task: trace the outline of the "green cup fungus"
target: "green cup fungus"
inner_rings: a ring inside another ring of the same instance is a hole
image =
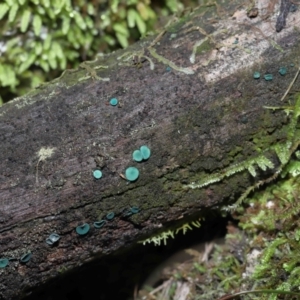
[[[59,241],[60,237],[58,234],[54,233],[52,233],[52,235],[51,233],[47,239],[46,238],[46,243],[51,246],[55,244]]]
[[[280,75],[284,76],[287,72],[287,68],[285,67],[280,67],[279,72]]]
[[[139,176],[139,170],[137,168],[133,167],[128,167],[125,171],[125,176],[127,180],[132,181],[136,181]]]
[[[135,150],[132,155],[133,160],[138,162],[142,162],[141,161],[149,159],[150,155],[151,155],[151,151],[150,150],[147,146],[143,145],[144,146],[141,146],[139,150]]]
[[[32,255],[32,253],[30,252],[23,254],[20,259],[20,262],[24,264],[25,264],[31,259]]]
[[[97,229],[99,229],[103,227],[106,223],[106,221],[104,220],[99,220],[101,221],[97,221],[93,223],[94,227]]]
[[[130,208],[126,211],[125,212],[123,215],[124,217],[128,217],[134,214],[136,214],[140,212],[140,209],[138,207],[134,206]]]
[[[102,177],[102,173],[101,170],[94,170],[93,173],[94,178],[96,179],[100,179]]]
[[[117,98],[111,98],[109,103],[110,103],[111,106],[115,106],[119,103],[118,102]]]
[[[260,73],[256,71],[255,73],[254,71],[253,78],[255,79],[259,79],[260,77]]]
[[[151,154],[151,151],[150,150],[147,146],[144,145],[140,147],[140,151],[142,155],[143,159],[144,160],[150,159],[149,158]]]
[[[112,220],[115,216],[114,212],[111,212],[107,214],[106,217],[107,220]]]
[[[7,258],[1,258],[0,261],[0,269],[4,268],[8,265],[9,261]]]
[[[265,73],[264,78],[266,81],[270,81],[273,80],[273,75],[271,74],[266,74]]]
[[[134,214],[138,213],[140,210],[138,207],[134,206],[130,208],[130,212]]]
[[[82,236],[87,234],[88,233],[90,229],[90,225],[86,223],[83,224],[76,227],[76,231],[78,235],[82,235]]]
[[[139,162],[140,162],[144,159],[143,158],[142,154],[140,150],[135,150],[132,155],[133,160]]]

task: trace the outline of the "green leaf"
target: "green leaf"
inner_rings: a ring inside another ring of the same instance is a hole
[[[126,37],[126,38],[129,37],[129,33],[128,29],[124,23],[115,23],[113,26],[113,30],[117,33],[118,33]]]
[[[94,15],[95,13],[94,5],[92,3],[88,3],[87,6],[87,11],[89,15]]]
[[[35,53],[31,53],[28,58],[29,59],[27,59],[19,66],[18,73],[21,74],[26,70],[34,63],[36,59],[36,55]]]
[[[31,2],[35,4],[35,5],[39,5],[39,0],[31,0]]]
[[[127,36],[117,32],[116,35],[118,41],[123,48],[125,48],[129,45],[128,44]]]
[[[1,5],[0,3],[0,20],[3,18],[9,9],[9,7],[6,3],[2,3]]]
[[[14,5],[12,4],[15,4],[15,0],[6,0],[6,2],[10,7]]]
[[[62,31],[65,36],[68,32],[70,27],[70,18],[63,17],[62,27]]]
[[[52,0],[51,4],[52,4],[53,11],[56,16],[61,13],[62,10],[65,4],[65,1],[61,0],[62,1],[54,0],[56,1]]]
[[[62,71],[63,70],[66,68],[67,62],[65,55],[64,57],[60,58],[58,58],[59,63],[59,67]]]
[[[135,25],[135,19],[136,11],[133,9],[128,9],[127,14],[127,20],[128,26],[129,28],[133,28]]]
[[[76,12],[74,16],[75,21],[79,28],[81,28],[83,30],[87,29],[86,28],[86,24],[84,20],[80,14]]]
[[[95,25],[92,19],[93,18],[91,18],[88,16],[85,17],[85,22],[88,28],[90,29],[94,29]]]
[[[33,20],[33,24],[34,34],[37,36],[39,36],[41,31],[42,24],[42,20],[40,16],[41,15],[36,14],[36,16],[35,14]]]
[[[139,31],[141,35],[144,35],[146,31],[146,25],[144,21],[140,16],[140,15],[136,13],[136,18],[135,16],[137,26]]]
[[[49,50],[51,45],[52,39],[51,40],[51,35],[48,35],[44,41],[44,47],[43,45],[44,50]]]
[[[46,11],[45,8],[40,5],[37,5],[36,9],[38,14],[41,15],[45,15]]]
[[[111,3],[110,7],[113,13],[117,13],[119,2],[119,0],[112,0]]]
[[[50,19],[54,20],[55,18],[55,14],[52,8],[45,8],[48,16],[49,16]],[[58,24],[54,23],[54,27],[55,26]]]
[[[23,13],[21,20],[20,30],[24,33],[27,30],[29,23],[31,15],[31,11],[29,10],[25,10]]]
[[[15,21],[15,19],[17,12],[19,8],[19,7],[18,3],[15,2],[12,6],[9,12],[9,14],[8,18],[9,22],[11,22]]]
[[[63,58],[64,56],[63,50],[59,43],[55,41],[54,41],[51,48],[51,52],[55,53],[55,56],[59,58]]]
[[[49,66],[48,62],[45,61],[45,60],[41,60],[38,62],[40,66],[43,70],[45,72],[49,72]]]
[[[15,48],[15,46],[19,43],[21,38],[19,37],[21,36],[17,36],[9,40],[8,41],[6,44],[7,49],[9,50],[13,48]]]
[[[20,5],[24,5],[24,4],[26,0],[20,0],[18,1]]]
[[[47,8],[51,7],[50,6],[50,1],[48,0],[42,0],[42,5]]]
[[[145,3],[139,2],[137,5],[137,9],[139,14],[142,18],[144,20],[148,20],[149,18],[149,13],[148,9],[149,7],[144,4]]]
[[[35,49],[35,53],[38,57],[42,52],[43,48],[42,46],[42,43],[38,41],[36,44]]]
[[[0,71],[0,82],[2,87],[8,86],[9,87],[14,88],[17,84],[18,83],[15,72],[14,68],[10,65],[2,65]]]
[[[50,51],[48,57],[48,59],[49,57],[48,62],[50,66],[53,70],[57,69],[57,62],[55,53],[52,51]]]

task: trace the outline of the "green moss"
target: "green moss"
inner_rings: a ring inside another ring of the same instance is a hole
[[[197,46],[196,53],[198,55],[203,54],[201,53],[206,52],[212,49],[212,45],[209,40],[204,40],[206,41],[202,41],[204,42],[200,44],[202,45]]]
[[[166,0],[159,3],[159,7],[149,1],[138,0],[122,2],[118,0],[111,3],[107,1],[97,1],[93,3],[81,1],[46,1],[34,0],[34,5],[28,1],[7,1],[0,5],[0,19],[3,25],[0,30],[1,36],[6,37],[3,41],[6,50],[0,57],[0,85],[3,89],[2,96],[5,102],[16,96],[23,95],[43,82],[56,78],[66,67],[77,68],[82,57],[88,60],[94,59],[98,52],[107,53],[121,47],[125,48],[131,43],[147,33],[154,30],[156,19],[163,14],[167,16],[174,13],[183,8],[181,1],[174,1]],[[41,40],[42,30],[48,34]],[[193,1],[188,4],[193,5]],[[0,99],[1,106],[2,98]]]

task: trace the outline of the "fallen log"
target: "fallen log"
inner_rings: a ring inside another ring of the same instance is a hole
[[[59,78],[38,88],[27,95],[2,106],[0,110],[0,162],[2,171],[0,177],[0,209],[1,299],[18,299],[52,278],[60,278],[62,271],[69,271],[104,256],[108,256],[138,241],[144,240],[161,231],[152,241],[159,243],[175,232],[171,228],[184,228],[185,224],[201,219],[211,210],[230,209],[240,196],[240,203],[254,188],[269,182],[281,172],[299,144],[295,134],[299,108],[292,95],[300,89],[296,79],[293,88],[288,88],[297,74],[300,12],[296,11],[287,15],[286,26],[276,24],[279,5],[273,6],[266,1],[259,1],[257,17],[252,16],[243,1],[233,1],[225,6],[218,4],[200,8],[177,19],[155,37],[145,39],[127,49],[100,57],[96,61],[83,63],[78,70],[68,70]],[[134,150],[138,158],[133,159]]]

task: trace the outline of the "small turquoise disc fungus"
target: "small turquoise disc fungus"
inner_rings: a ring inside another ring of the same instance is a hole
[[[112,220],[113,219],[115,215],[114,212],[111,212],[107,214],[106,217],[108,220]]]
[[[132,155],[133,160],[139,162],[140,162],[144,159],[143,158],[142,154],[140,150],[135,150]]]
[[[140,147],[140,151],[144,160],[150,159],[149,158],[151,154],[151,151],[150,150],[147,146],[144,145]]]
[[[284,76],[287,72],[287,68],[283,67],[280,67],[279,71],[280,75]]]
[[[83,224],[78,226],[77,225],[76,230],[77,234],[82,235],[84,235],[88,233],[90,229],[90,225],[86,223]]]
[[[94,172],[93,170],[93,175],[95,179],[100,179],[102,176],[102,172],[99,170],[95,170]]]
[[[102,220],[94,222],[94,224],[93,224],[95,228],[99,229],[103,227],[106,223],[106,221],[105,220]]]
[[[259,79],[260,77],[260,73],[256,71],[255,73],[254,71],[253,78],[255,79]]]
[[[32,253],[30,252],[23,254],[20,259],[21,264],[22,263],[26,263],[31,259],[32,255]]]
[[[233,44],[238,44],[239,40],[239,38],[235,38],[235,42],[234,40]]]
[[[46,243],[51,246],[59,241],[60,237],[58,234],[54,233],[52,233],[52,235],[51,233],[47,239],[46,238]]]
[[[266,81],[270,81],[273,80],[273,75],[271,74],[266,74],[265,73],[264,78]]]
[[[113,98],[111,99],[110,100],[110,105],[115,106],[119,103],[118,102],[117,98]]]
[[[173,69],[169,66],[167,66],[166,69],[167,72],[169,72]]]
[[[134,214],[138,213],[140,210],[138,207],[134,206],[130,208],[131,213]]]
[[[139,170],[137,168],[133,167],[128,167],[125,171],[125,176],[127,180],[132,181],[136,181],[139,176]]]
[[[134,214],[136,214],[140,212],[140,209],[138,207],[134,206],[132,208],[131,206],[128,210],[127,209],[123,215],[124,217],[128,217]]]
[[[4,268],[8,265],[9,261],[7,258],[1,258],[0,261],[0,268]]]

